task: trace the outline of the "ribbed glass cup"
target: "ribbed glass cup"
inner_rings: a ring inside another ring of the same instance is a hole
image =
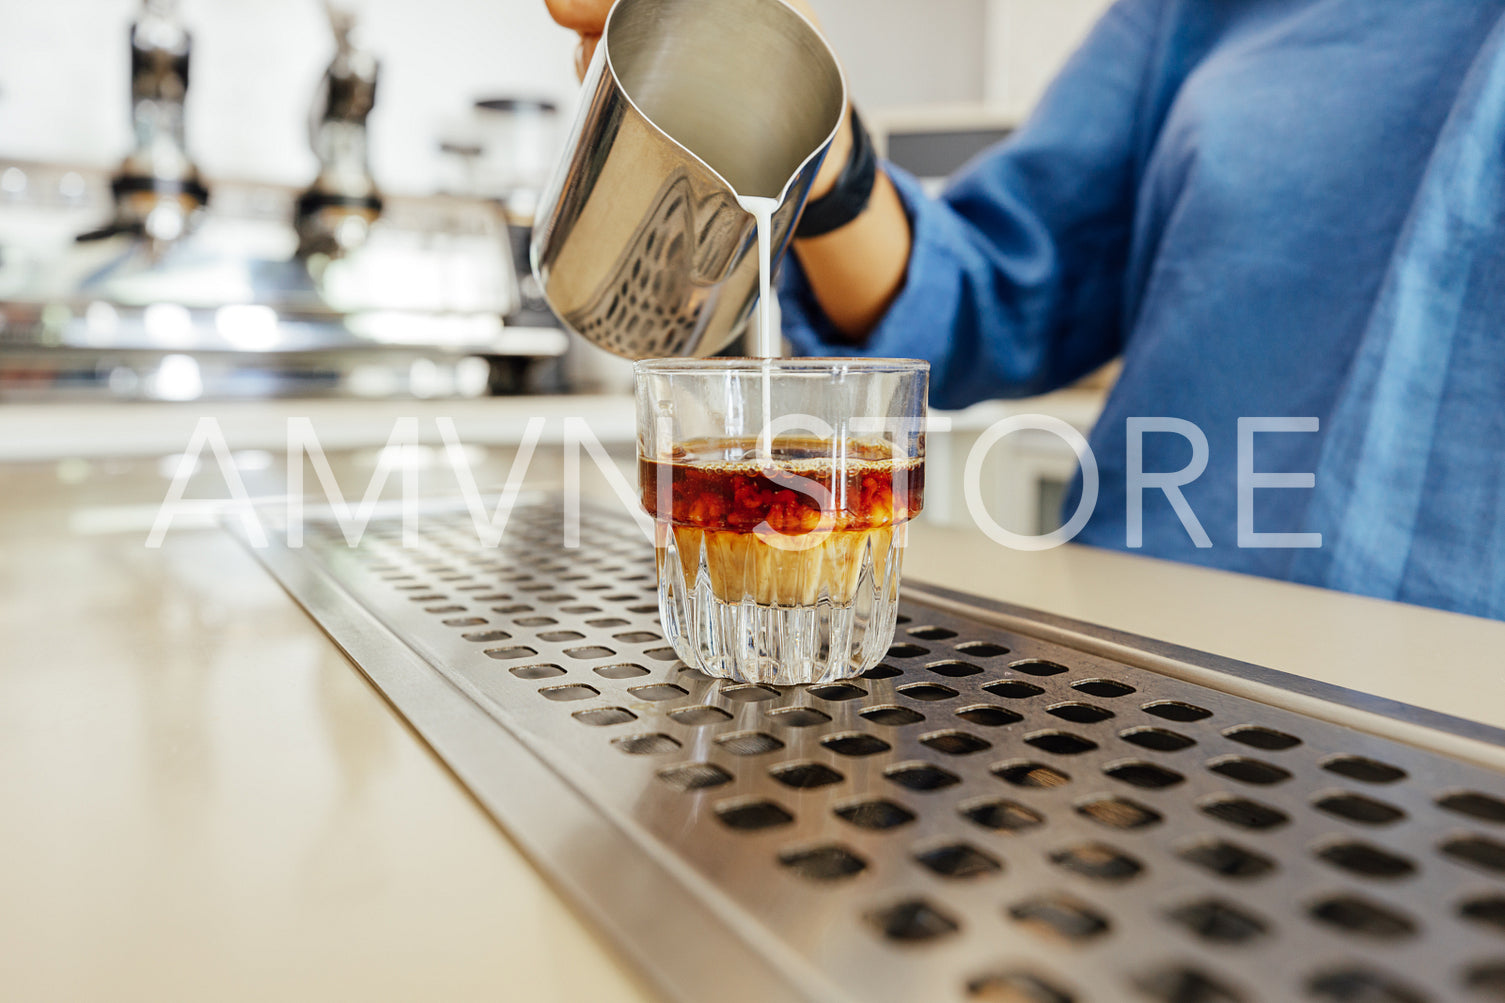
[[[634,364],[639,440],[639,482],[644,506],[655,519],[660,614],[667,637],[683,661],[715,677],[776,684],[808,684],[856,676],[878,663],[893,640],[906,525],[923,505],[924,463],[923,423],[929,364],[915,360],[873,359],[717,359],[649,360]]]

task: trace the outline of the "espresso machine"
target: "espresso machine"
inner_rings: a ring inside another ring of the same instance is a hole
[[[310,105],[309,142],[318,162],[317,174],[303,187],[203,176],[195,163],[188,119],[195,40],[177,0],[143,0],[129,31],[132,144],[114,171],[0,159],[9,194],[0,201],[0,400],[161,400],[259,398],[268,396],[441,397],[555,390],[567,335],[523,311],[505,217],[497,200],[470,193],[388,194],[381,191],[370,167],[370,115],[378,99],[379,59],[361,40],[360,23],[350,7],[325,4],[332,53]]]

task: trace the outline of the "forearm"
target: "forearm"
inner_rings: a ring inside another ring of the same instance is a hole
[[[880,168],[868,206],[853,222],[820,236],[796,240],[793,246],[818,304],[834,326],[853,343],[859,342],[872,330],[904,285],[911,244],[910,226],[898,193],[885,173]]]

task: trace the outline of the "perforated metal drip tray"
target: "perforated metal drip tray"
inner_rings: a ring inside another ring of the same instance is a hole
[[[1505,998],[1505,778],[1499,732],[1309,684],[1271,672],[967,597],[907,586],[898,637],[885,663],[852,683],[783,690],[715,681],[680,664],[659,633],[650,548],[622,516],[589,514],[579,550],[562,548],[558,502],[546,498],[515,509],[500,549],[480,549],[468,515],[436,513],[422,522],[421,546],[403,549],[397,524],[380,525],[354,549],[330,526],[300,551],[273,546],[261,558],[528,852],[669,996],[687,1000],[1118,1001],[1401,1001]]]

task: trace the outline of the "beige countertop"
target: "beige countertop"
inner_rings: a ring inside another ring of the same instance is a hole
[[[159,551],[145,548],[146,521],[168,484],[154,460],[0,464],[0,933],[0,998],[11,1000],[639,1000],[653,998],[627,965],[561,900],[426,747],[244,550],[216,529],[175,530]],[[1151,636],[1505,727],[1505,676],[1495,670],[1505,637],[1502,624],[1084,548],[1020,554],[993,545],[978,532],[915,526],[906,575]],[[559,465],[546,457],[532,473],[545,486]]]

